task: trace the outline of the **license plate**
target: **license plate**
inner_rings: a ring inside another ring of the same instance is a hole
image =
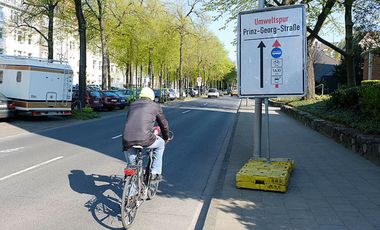
[[[125,102],[125,100],[121,100],[121,102]]]
[[[110,100],[113,102],[117,102],[117,100],[113,99],[114,100]]]
[[[94,103],[99,103],[99,101],[94,101]]]

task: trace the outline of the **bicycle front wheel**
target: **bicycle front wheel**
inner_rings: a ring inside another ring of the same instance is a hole
[[[136,216],[138,205],[139,196],[137,175],[131,175],[133,176],[129,176],[125,179],[125,183],[122,197],[121,208],[121,217],[123,226],[127,229],[131,226]]]

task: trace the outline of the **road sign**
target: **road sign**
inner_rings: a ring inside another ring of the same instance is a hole
[[[197,77],[197,86],[201,86],[202,84],[202,78],[201,77]]]
[[[296,5],[292,6],[267,8],[246,12],[239,13],[238,22],[238,76],[239,96],[245,97],[249,96],[262,97],[270,97],[284,95],[304,95],[306,86],[306,30],[305,9],[304,5]]]

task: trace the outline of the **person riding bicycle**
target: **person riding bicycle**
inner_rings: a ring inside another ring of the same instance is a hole
[[[123,133],[123,149],[128,165],[134,165],[137,152],[132,146],[139,145],[145,148],[153,149],[152,176],[152,180],[161,180],[162,168],[162,160],[165,147],[165,143],[167,143],[169,139],[169,128],[168,123],[159,104],[154,102],[155,95],[153,90],[148,87],[144,87],[141,91],[139,99],[132,103],[129,107]],[[154,128],[156,121],[161,130],[163,138],[154,134]]]

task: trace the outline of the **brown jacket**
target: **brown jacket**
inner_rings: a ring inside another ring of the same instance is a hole
[[[162,109],[160,105],[148,99],[141,99],[132,103],[129,107],[126,121],[123,134],[123,149],[125,152],[129,148],[134,145],[140,145],[144,147],[150,146],[155,142],[156,138],[153,132],[153,128],[156,122],[157,122],[161,129],[162,135],[164,140],[167,140],[169,137],[169,128],[168,123],[163,113]]]

